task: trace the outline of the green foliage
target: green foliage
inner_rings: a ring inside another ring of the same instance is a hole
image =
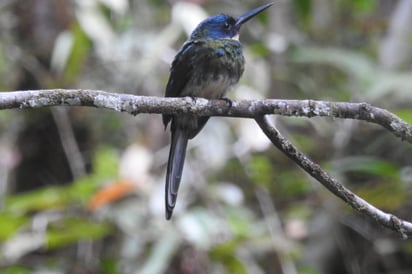
[[[0,242],[12,236],[17,232],[19,228],[27,224],[28,220],[28,217],[15,215],[9,212],[0,212],[0,220],[1,224],[0,229]]]
[[[227,219],[228,225],[232,234],[237,238],[242,238],[246,239],[252,235],[253,233],[253,228],[251,224],[252,218],[249,213],[248,215],[244,210],[240,210],[237,208],[226,208],[226,213],[228,214]]]
[[[303,173],[299,172],[295,169],[296,170],[290,170],[279,173],[276,182],[276,186],[279,190],[278,192],[282,197],[291,198],[295,198],[306,193],[310,190],[310,185],[306,177],[302,176]]]
[[[261,43],[252,43],[254,44],[250,44],[248,48],[253,52],[255,56],[261,57],[263,58],[269,56],[270,52],[270,51],[265,44]]]
[[[407,123],[412,124],[412,110],[410,109],[397,109],[392,112],[397,115],[402,119],[406,121]]]
[[[113,151],[104,147],[96,155],[94,163],[94,172],[91,174],[78,180],[71,185],[60,187],[58,186],[42,188],[34,191],[10,196],[6,198],[4,211],[10,213],[23,215],[34,211],[38,211],[50,209],[62,209],[68,206],[82,204],[87,201],[100,185],[101,186],[105,180],[115,177],[118,169],[117,158]]]
[[[118,163],[118,156],[116,152],[111,148],[107,147],[102,147],[98,152],[95,158],[94,159],[93,166],[94,170],[92,174],[92,175],[95,179],[96,180],[115,177],[117,174],[119,166]]]
[[[355,192],[365,200],[379,208],[386,210],[396,210],[401,208],[409,199],[409,195],[404,186],[398,182],[390,182],[379,182],[380,184],[369,186],[360,187],[356,188]]]
[[[408,194],[406,190],[406,186],[400,179],[400,171],[399,167],[391,162],[376,158],[361,156],[348,157],[335,163],[336,169],[340,172],[348,173],[351,177],[356,176],[363,179],[364,183],[356,186],[356,193],[369,202],[382,209],[393,210],[400,208],[408,199]]]
[[[238,247],[239,243],[236,241],[231,241],[215,246],[210,252],[210,256],[212,260],[215,260],[223,264],[226,269],[228,273],[232,273],[247,274],[248,272],[244,262],[239,259],[239,256],[236,255],[236,251]]]
[[[273,183],[274,178],[273,171],[273,166],[270,160],[267,156],[261,155],[256,155],[251,158],[251,160],[249,163],[249,175],[254,183],[255,183],[262,186],[268,187],[272,185]]]
[[[6,267],[2,269],[0,269],[0,274],[28,274],[33,273],[32,270],[29,269],[24,267],[18,266],[12,266],[10,267]]]
[[[4,79],[7,77],[4,77],[6,73],[7,65],[3,50],[4,50],[2,46],[0,44],[0,79]],[[6,88],[6,87],[2,85],[4,85],[3,81],[0,81],[0,88]]]
[[[412,244],[411,242],[407,242],[403,245],[403,249],[408,253],[409,253],[410,257],[412,254]]]
[[[103,259],[101,263],[101,267],[104,274],[120,274],[120,272],[118,272],[118,264],[116,259]]]
[[[304,150],[306,154],[309,155],[312,153],[316,153],[318,149],[318,145],[317,147],[316,144],[317,140],[312,138],[308,138],[308,136],[307,135],[297,134],[291,134],[291,136],[293,139],[293,143],[295,143],[303,152]]]
[[[99,239],[105,236],[111,232],[111,226],[107,224],[103,223],[98,223],[95,221],[87,218],[73,217],[69,217],[57,222],[51,224],[46,234],[47,247],[50,249],[60,248],[61,247],[72,244],[78,241],[85,240],[94,240]]]
[[[6,210],[15,214],[25,214],[31,211],[39,211],[54,208],[60,208],[66,206],[70,202],[70,198],[67,194],[64,188],[52,187],[49,187],[41,189],[22,194],[7,197],[5,205]]]
[[[80,74],[84,64],[86,60],[92,45],[90,41],[84,32],[78,24],[73,24],[71,30],[71,34],[73,39],[73,43],[67,64],[65,68],[64,75],[65,82],[70,83],[77,79],[79,74]]]
[[[359,0],[351,2],[348,5],[348,2],[343,0],[341,3],[342,4],[347,7],[358,13],[370,13],[374,11],[372,10],[375,10],[377,5],[377,1],[375,0]]]
[[[288,218],[307,220],[313,215],[313,212],[311,208],[307,206],[306,202],[304,201],[300,201],[302,202],[294,202],[292,206],[289,206],[288,210],[287,208],[287,214],[284,215]]]
[[[282,197],[292,197],[298,195],[304,194],[308,191],[310,186],[307,181],[305,177],[302,176],[302,173],[298,172],[293,167],[291,170],[279,168],[276,164],[272,163],[268,157],[263,155],[256,155],[251,158],[249,165],[249,175],[254,183],[267,188],[272,189],[274,192]]]
[[[63,217],[61,220],[51,223],[46,232],[47,244],[47,248],[58,248],[82,240],[93,240],[101,238],[111,232],[111,226],[105,223],[99,223],[88,218],[73,217],[67,210],[71,208],[78,208],[79,205],[84,206],[95,192],[106,180],[116,177],[118,166],[118,160],[116,154],[110,148],[103,148],[98,151],[94,160],[94,172],[86,177],[80,179],[69,185],[61,187],[47,187],[25,193],[8,196],[6,199],[4,208],[0,211],[0,240],[6,240],[17,233],[19,229],[26,225],[30,221],[31,213],[46,210],[60,210]]]
[[[303,267],[299,269],[298,272],[300,274],[319,274],[319,272],[315,270],[310,268]]]
[[[385,177],[395,181],[399,181],[399,167],[393,163],[385,160],[371,157],[361,156],[355,156],[351,157],[347,157],[336,162],[336,168],[341,172],[354,172],[367,174],[371,175],[375,175],[381,177]]]
[[[311,1],[309,0],[292,0],[293,8],[296,12],[298,14],[298,18],[299,18],[306,24],[307,24],[310,18],[311,8]]]

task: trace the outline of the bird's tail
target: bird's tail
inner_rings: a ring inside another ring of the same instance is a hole
[[[172,133],[172,137],[169,155],[168,165],[167,170],[165,190],[166,216],[167,221],[171,218],[176,201],[177,197],[178,189],[180,184],[182,172],[184,164],[185,157],[188,140],[187,134],[183,131],[179,129],[175,129]]]

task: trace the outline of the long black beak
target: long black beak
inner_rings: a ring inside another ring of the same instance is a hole
[[[238,17],[234,26],[238,29],[240,29],[240,26],[244,23],[251,19],[253,17],[260,13],[274,4],[273,2],[261,6],[252,10],[249,11]]]

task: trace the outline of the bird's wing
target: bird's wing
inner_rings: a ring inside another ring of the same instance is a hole
[[[176,56],[172,64],[170,71],[170,75],[169,80],[167,84],[165,97],[179,97],[182,91],[190,79],[192,75],[193,71],[193,60],[195,56],[196,46],[198,42],[194,41],[186,42]]]
[[[233,71],[239,78],[243,71],[243,61],[239,59],[239,66],[233,66],[233,58],[236,57],[243,58],[241,51],[241,47],[238,41],[230,40],[193,40],[185,43],[176,56],[172,64],[170,72],[170,77],[166,89],[165,97],[180,97],[188,82],[193,78],[200,78],[203,76],[198,74],[203,71],[213,71],[213,67],[217,69],[223,67],[226,69],[230,69],[230,67],[238,68],[238,71]]]
[[[191,54],[193,50],[194,41],[189,41],[184,44],[181,49],[176,56],[173,62],[170,70],[170,74],[165,93],[165,97],[179,97],[181,92],[185,87],[189,80],[192,74],[193,68],[192,59]],[[163,122],[165,129],[173,116],[170,115],[163,115]]]
[[[201,79],[205,76],[202,72],[207,71],[211,71],[217,74],[219,66],[227,67],[226,63],[222,63],[222,58],[228,62],[231,60],[228,48],[227,49],[226,43],[218,40],[209,41],[203,40],[194,40],[186,42],[176,56],[171,67],[169,80],[166,89],[165,97],[181,97],[183,92],[185,92],[186,85],[191,81],[198,78]],[[163,115],[163,121],[165,128],[170,121],[172,117],[171,115]],[[187,96],[187,92],[186,94],[183,96]],[[240,78],[240,73],[238,73]]]

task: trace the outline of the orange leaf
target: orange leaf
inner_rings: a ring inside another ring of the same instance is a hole
[[[137,186],[130,181],[126,180],[120,180],[112,184],[104,187],[97,192],[91,199],[87,206],[88,210],[94,211],[103,206],[107,204],[112,203],[120,199],[128,194],[133,191]]]

